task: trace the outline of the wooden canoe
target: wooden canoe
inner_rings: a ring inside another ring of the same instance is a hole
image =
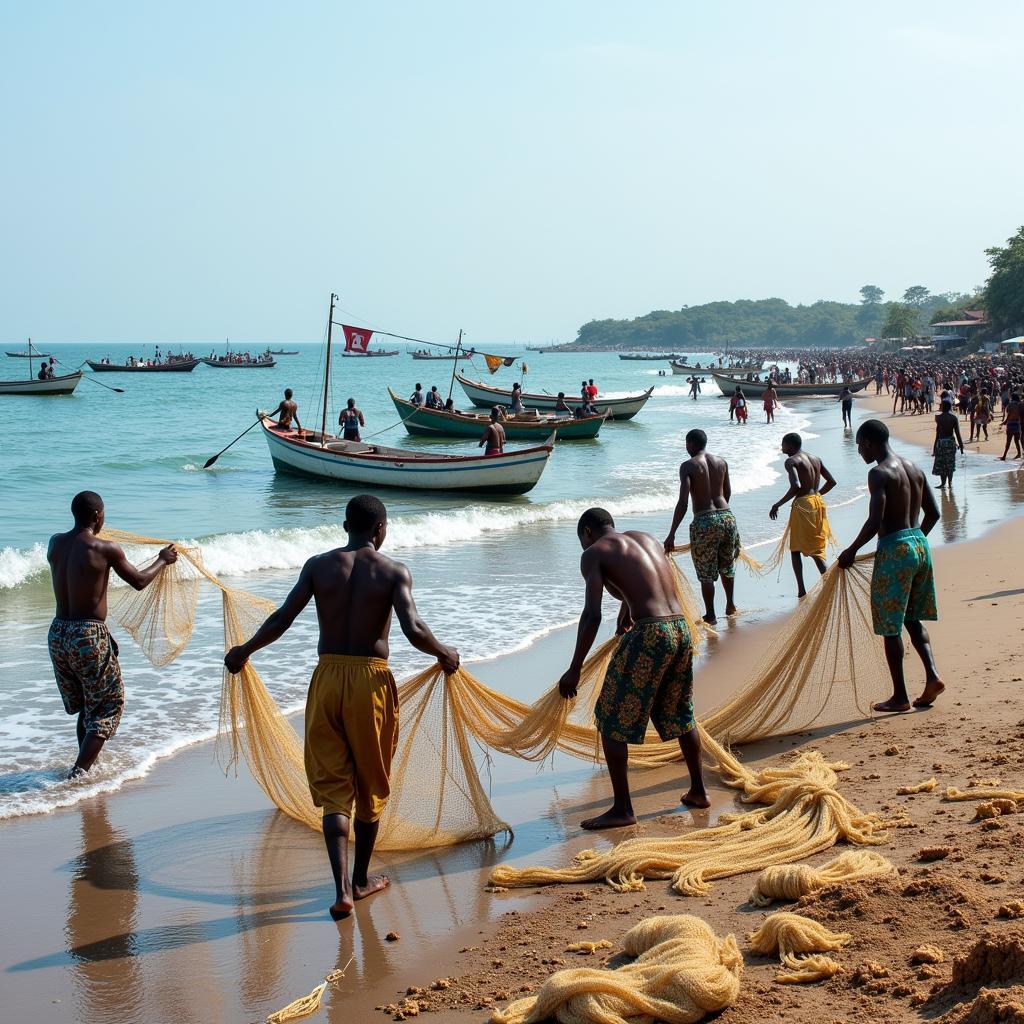
[[[327,434],[322,443],[320,432],[281,431],[270,417],[261,417],[261,426],[276,471],[331,480],[366,487],[384,487],[417,490],[504,494],[523,494],[533,489],[543,473],[554,447],[554,434],[542,445],[491,456],[479,454],[463,455],[411,451],[345,440]]]
[[[238,362],[234,362],[229,360],[213,359],[205,357],[197,361],[202,362],[209,366],[216,368],[229,368],[233,369],[250,368],[273,368],[277,362],[273,359],[254,360]]]
[[[93,372],[143,373],[190,372],[198,365],[200,359],[184,359],[150,365],[139,365],[104,363],[87,359],[87,363]]]
[[[58,376],[44,380],[33,379],[18,381],[0,381],[0,395],[42,395],[55,396],[72,394],[83,376],[82,371],[78,370],[70,374]]]
[[[620,398],[603,398],[599,396],[594,403],[598,413],[608,413],[609,420],[628,420],[637,415],[649,399],[654,389],[654,385],[642,393]],[[457,375],[457,379],[473,404],[478,407],[489,408],[495,405],[509,404],[511,400],[511,390],[498,388]],[[553,413],[557,399],[556,395],[524,393],[521,398],[525,407]],[[568,390],[566,394],[566,402],[572,407],[580,401],[579,393]]]
[[[829,384],[824,383],[808,384],[774,384],[779,399],[806,397],[818,397],[839,396],[844,388],[848,387],[853,394],[865,388],[871,381],[871,377],[849,383]],[[749,399],[762,398],[769,385],[768,381],[752,382],[712,372],[713,379],[725,395],[731,395],[737,386],[741,387],[745,397]]]
[[[489,416],[466,413],[453,413],[417,405],[401,398],[389,387],[389,393],[407,431],[412,435],[480,439],[489,423]],[[555,432],[559,441],[596,438],[606,418],[605,413],[579,420],[568,417],[543,416],[534,418],[512,418],[501,421],[508,440],[545,440]]]

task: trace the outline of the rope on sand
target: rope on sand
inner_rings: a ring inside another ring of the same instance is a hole
[[[750,904],[761,907],[767,906],[775,900],[796,900],[831,884],[857,880],[869,877],[894,873],[896,867],[879,853],[869,850],[846,851],[818,868],[794,863],[771,866],[763,870],[749,899]]]
[[[778,953],[782,963],[788,970],[779,973],[775,980],[781,983],[808,983],[828,978],[843,971],[843,967],[831,957],[813,954],[839,950],[853,937],[847,933],[834,933],[817,922],[790,912],[778,912],[768,916],[748,938],[752,951],[764,955]]]
[[[325,980],[306,996],[297,999],[283,1008],[269,1015],[266,1019],[266,1024],[281,1024],[305,1016],[314,1012],[319,1008],[323,994],[327,987],[327,983]]]
[[[720,940],[704,921],[689,915],[647,917],[628,931],[622,941],[623,952],[636,960],[613,971],[585,967],[562,970],[548,977],[535,994],[493,1012],[491,1024],[529,1024],[551,1018],[562,1024],[643,1024],[655,1020],[671,1024],[691,1024],[734,1003],[738,997],[743,963],[741,953],[732,934]]]

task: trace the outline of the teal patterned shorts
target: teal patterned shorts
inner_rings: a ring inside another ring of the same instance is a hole
[[[919,529],[905,529],[880,538],[875,555],[871,586],[872,616],[875,634],[882,636],[899,636],[906,621],[937,620],[937,611],[932,564],[928,542]]]
[[[597,729],[605,738],[631,744],[643,744],[649,719],[663,741],[677,738],[694,728],[692,692],[692,645],[688,626],[682,617],[670,616],[661,618],[646,618],[635,622],[631,630],[622,636],[608,668],[595,710]]]

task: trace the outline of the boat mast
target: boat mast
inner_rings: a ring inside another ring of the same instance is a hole
[[[326,425],[328,394],[330,374],[333,316],[333,311],[337,295],[332,292],[330,299],[325,367],[325,372],[321,430],[321,446],[325,448],[326,440]]]
[[[451,399],[453,390],[455,377],[458,367],[459,357],[461,346],[461,340],[463,335],[463,331],[461,328],[459,332],[453,365],[453,370],[449,390],[448,399]]]

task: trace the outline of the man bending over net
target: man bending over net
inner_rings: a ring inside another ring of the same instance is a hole
[[[691,779],[691,787],[681,801],[692,807],[709,807],[702,774],[700,739],[694,721],[692,694],[692,650],[690,633],[680,606],[671,563],[656,538],[640,531],[617,532],[611,515],[602,508],[590,508],[579,520],[577,531],[582,548],[581,571],[586,583],[585,605],[580,620],[575,652],[570,666],[558,683],[563,698],[575,698],[583,664],[596,638],[602,615],[601,608],[604,589],[621,602],[617,631],[621,638],[608,670],[594,711],[613,788],[613,806],[604,814],[581,822],[583,829],[594,830],[629,826],[636,823],[628,783],[628,744],[643,744],[649,719],[663,741],[678,738]]]
[[[249,641],[230,650],[223,660],[229,672],[239,673],[253,653],[281,638],[312,597],[315,601],[320,630],[319,659],[309,687],[305,716],[305,769],[314,804],[323,810],[322,826],[336,889],[336,899],[329,912],[336,921],[349,915],[356,901],[386,888],[389,876],[367,874],[381,818],[390,793],[390,769],[398,738],[398,702],[396,685],[387,663],[392,612],[396,613],[403,633],[414,647],[438,659],[446,674],[458,670],[459,651],[441,644],[419,617],[411,592],[412,579],[407,567],[378,553],[388,532],[385,506],[372,495],[358,495],[348,502],[344,527],[349,536],[348,545],[308,559],[285,603],[270,616]],[[349,832],[354,803],[355,851],[350,881],[348,870]]]
[[[878,712],[908,712],[911,706],[905,685],[902,631],[905,626],[925,669],[926,681],[922,694],[912,702],[914,707],[930,707],[945,688],[938,675],[929,637],[922,620],[937,620],[934,580],[930,551],[926,536],[941,518],[934,495],[923,472],[910,461],[896,455],[889,446],[889,430],[883,422],[873,419],[863,422],[857,432],[858,452],[866,463],[876,462],[868,475],[870,502],[868,518],[854,542],[837,559],[843,569],[851,567],[859,549],[877,534],[878,540],[872,575],[871,598],[874,632],[884,638],[885,652],[894,687],[891,699],[872,706]]]

